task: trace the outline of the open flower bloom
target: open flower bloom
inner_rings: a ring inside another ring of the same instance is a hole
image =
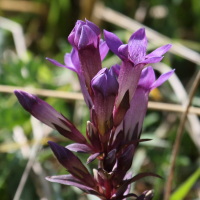
[[[144,27],[132,34],[127,44],[124,45],[120,39],[114,34],[105,30],[104,31],[104,36],[108,46],[113,53],[115,53],[122,61],[121,67],[118,78],[119,84],[119,88],[118,95],[113,115],[114,115],[114,125],[117,126],[120,124],[126,112],[120,110],[124,108],[119,104],[125,104],[130,103],[133,96],[137,87],[141,72],[143,68],[146,64],[152,63],[156,63],[161,61],[163,57],[162,55],[166,53],[170,49],[172,45],[170,44],[161,47],[157,49],[150,54],[146,55],[147,44],[147,40]],[[128,109],[128,107],[125,108]],[[128,102],[127,100],[128,97]]]
[[[100,39],[101,35],[100,29],[96,25],[91,22],[86,20],[86,22],[78,21],[67,39],[73,47],[71,53],[65,54],[64,65],[52,59],[47,58],[49,61],[58,66],[67,68],[77,73],[83,95],[86,103],[90,111],[91,120],[87,122],[86,135],[87,139],[83,136],[69,120],[44,101],[33,95],[19,90],[14,92],[23,108],[36,118],[42,122],[56,130],[62,135],[75,142],[64,147],[50,141],[48,143],[54,154],[60,163],[71,174],[65,175],[47,177],[48,181],[74,186],[89,194],[95,195],[102,200],[121,200],[130,197],[134,197],[138,200],[151,200],[153,196],[153,191],[146,191],[139,196],[130,192],[131,183],[147,176],[161,177],[152,173],[141,173],[132,177],[132,173],[127,171],[131,168],[133,157],[139,142],[146,142],[150,139],[140,139],[141,130],[144,118],[147,110],[148,98],[150,91],[159,86],[168,79],[173,74],[174,70],[167,73],[163,74],[156,80],[152,67],[143,68],[146,64],[159,62],[163,58],[162,55],[170,49],[171,45],[165,45],[146,55],[147,40],[144,29],[140,29],[133,34],[126,45],[121,42],[117,36],[110,32],[104,31],[104,35],[106,42]],[[108,51],[108,46],[122,61],[121,67],[117,64],[113,65],[110,69],[102,68],[101,62],[105,57]],[[79,159],[71,151],[90,154],[87,160],[87,165],[95,159],[99,160],[98,168],[93,170],[95,176],[93,177]]]

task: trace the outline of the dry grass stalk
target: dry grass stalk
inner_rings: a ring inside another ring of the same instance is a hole
[[[183,130],[184,130],[184,126],[186,121],[188,112],[197,88],[200,80],[200,71],[199,71],[193,83],[189,97],[188,103],[186,107],[185,112],[183,112],[181,117],[180,124],[178,128],[175,142],[172,153],[171,158],[171,162],[169,174],[168,179],[166,185],[166,189],[165,193],[164,200],[169,200],[170,197],[172,184],[174,171],[176,159],[178,152],[182,136]]]
[[[70,100],[83,100],[83,96],[82,93],[69,92],[61,91],[50,90],[42,89],[29,88],[21,87],[14,86],[0,85],[0,92],[5,93],[13,93],[13,92],[15,89],[20,90],[33,94],[46,97],[52,97],[65,99]],[[158,102],[155,102],[149,101],[148,105],[148,109],[153,110],[165,111],[172,112],[177,112],[181,113],[185,112],[185,107],[184,107],[181,105]],[[195,107],[191,106],[189,109],[188,113],[193,114],[200,116],[200,108]]]

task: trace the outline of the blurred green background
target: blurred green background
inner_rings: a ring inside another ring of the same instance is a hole
[[[131,33],[118,25],[94,17],[94,6],[98,7],[96,0],[31,0],[27,1],[11,0],[0,0],[0,7],[0,172],[0,200],[13,200],[28,161],[32,164],[28,177],[19,199],[24,200],[52,200],[76,199],[78,200],[95,199],[95,197],[85,196],[82,192],[75,188],[45,181],[45,176],[67,173],[58,163],[47,145],[48,140],[55,141],[64,146],[71,143],[55,131],[45,132],[43,139],[39,139],[40,145],[36,142],[41,129],[40,124],[30,119],[30,115],[22,108],[13,94],[8,92],[3,86],[15,86],[71,92],[81,92],[76,75],[68,70],[54,66],[44,58],[49,57],[63,63],[65,53],[72,51],[67,39],[77,20],[86,18],[96,22],[102,30],[104,29],[115,32],[126,44]],[[170,38],[172,43],[179,43],[199,53],[200,49],[200,0],[144,0],[140,1],[132,0],[103,0],[105,6],[133,19]],[[134,174],[140,172],[153,172],[162,176],[163,180],[147,178],[137,182],[132,189],[138,194],[145,190],[154,188],[155,192],[154,200],[159,200],[163,199],[165,184],[168,174],[171,153],[180,119],[180,113],[148,110],[144,123],[142,138],[153,138],[153,141],[140,145],[134,158],[132,170]],[[171,200],[195,200],[200,199],[200,163],[198,143],[193,135],[193,130],[200,128],[198,116],[194,116],[195,121],[187,121],[176,163]],[[86,122],[89,118],[89,113],[83,101],[79,100],[70,100],[53,97],[39,97],[43,99],[73,122],[83,134],[85,134]],[[195,75],[200,66],[198,62],[192,62],[185,58],[168,52],[162,62],[166,65],[176,69],[176,74],[188,94]],[[173,91],[171,83],[165,83],[163,86],[151,93],[149,100],[180,104],[180,100]],[[109,67],[119,61],[110,51],[102,66]],[[193,101],[193,106],[200,107],[200,86]],[[87,166],[90,171],[98,165],[96,161]],[[87,155],[77,154],[82,161],[86,163]],[[148,47],[149,52],[157,45],[150,43]],[[36,125],[40,131],[33,130]]]

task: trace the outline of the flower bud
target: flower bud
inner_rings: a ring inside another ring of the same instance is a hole
[[[107,133],[111,130],[113,125],[112,120],[112,116],[115,99],[116,96],[118,91],[118,83],[112,69],[112,67],[109,71],[107,68],[103,68],[105,69],[100,70],[98,74],[92,79],[91,84],[94,95],[93,96],[93,108],[95,113],[96,119],[96,124],[97,128],[100,134],[103,135]]]

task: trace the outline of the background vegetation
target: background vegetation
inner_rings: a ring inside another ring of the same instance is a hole
[[[16,52],[16,46],[14,42],[12,33],[6,29],[0,28],[0,86],[5,85],[73,92],[79,92],[80,88],[75,74],[66,69],[59,68],[46,61],[45,57],[53,58],[63,63],[64,53],[72,51],[67,39],[77,19],[90,18],[94,1],[89,1],[89,7],[85,0],[43,0],[21,1],[1,0],[0,5],[0,16],[16,22],[22,26],[27,49],[27,56],[21,59]],[[108,1],[104,0],[105,6],[136,20],[166,36],[170,37],[173,42],[178,42],[197,52],[200,52],[200,0],[194,0],[158,0],[112,0]],[[8,200],[13,199],[21,178],[31,154],[37,137],[33,130],[33,124],[30,120],[30,115],[22,108],[13,94],[0,91],[0,188],[1,200]],[[153,172],[162,176],[165,180],[160,180],[149,178],[137,182],[133,188],[138,194],[147,189],[154,188],[155,192],[154,200],[159,200],[163,199],[165,184],[168,174],[171,153],[177,130],[179,124],[180,114],[160,111],[152,111],[148,110],[143,129],[143,138],[153,138],[154,140],[144,145],[140,145],[134,159],[132,169],[134,173],[141,172]],[[23,189],[20,199],[24,200],[51,199],[61,200],[68,199],[96,199],[84,195],[78,190],[70,186],[65,186],[42,181],[45,176],[56,174],[66,174],[65,170],[60,166],[47,145],[48,140],[55,141],[64,146],[71,143],[53,130],[49,135],[40,140],[42,145],[38,149],[33,166]],[[199,148],[190,137],[191,133],[190,123],[187,123],[183,136],[176,164],[171,200],[197,200],[200,196],[200,168]],[[71,120],[84,134],[87,119],[89,121],[89,113],[84,103],[79,100],[71,100],[49,97],[40,97]],[[176,69],[176,74],[188,92],[197,70],[200,66],[182,57],[168,53],[162,62]],[[151,93],[150,100],[174,103],[180,103],[169,84],[165,83],[161,88]],[[109,22],[101,21],[100,28],[115,32],[126,43],[130,32]],[[103,65],[114,64],[115,58],[110,51]],[[200,86],[193,101],[194,106],[200,106]],[[85,164],[87,156],[82,154],[77,155]],[[91,170],[98,164],[94,162],[87,167]],[[24,142],[19,143],[22,136]]]

